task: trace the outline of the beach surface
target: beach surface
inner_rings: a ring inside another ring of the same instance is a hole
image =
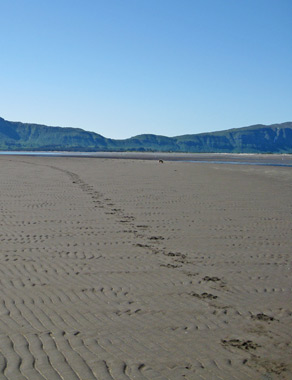
[[[181,379],[230,380],[290,380],[292,376],[292,168],[285,167],[251,166],[170,161],[92,158],[0,156],[0,286],[0,380],[62,380],[177,380]]]

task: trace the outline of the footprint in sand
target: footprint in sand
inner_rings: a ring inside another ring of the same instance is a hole
[[[205,293],[199,294],[194,292],[190,294],[192,295],[191,296],[201,299],[216,299],[219,297],[212,294],[204,292]]]
[[[250,340],[231,339],[229,340],[221,340],[222,345],[225,346],[233,347],[246,350],[251,350],[249,349],[255,350],[259,347],[261,346],[256,343],[255,343]]]

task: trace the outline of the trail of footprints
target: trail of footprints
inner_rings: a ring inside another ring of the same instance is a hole
[[[150,365],[155,345],[147,346],[147,341],[137,342],[137,335],[129,340],[125,337],[132,334],[127,322],[130,317],[134,328],[143,330],[149,321],[162,321],[168,317],[153,308],[150,298],[140,303],[132,299],[132,287],[123,277],[125,266],[107,267],[103,243],[111,248],[116,241],[107,241],[85,242],[82,248],[70,241],[67,247],[59,247],[57,251],[52,251],[47,245],[47,241],[57,236],[54,228],[45,229],[47,234],[34,235],[13,233],[8,229],[7,233],[0,233],[2,243],[14,241],[16,247],[15,252],[1,253],[0,260],[6,264],[0,280],[3,287],[0,306],[0,379],[22,380],[47,379],[78,380],[100,379],[104,380],[149,379],[219,379],[223,368],[229,368],[235,379],[254,378],[250,367],[269,368],[270,373],[285,373],[285,364],[264,363],[253,353],[261,347],[257,342],[227,337],[218,338],[218,344],[222,349],[239,352],[242,368],[241,374],[232,371],[232,360],[214,362],[199,358],[191,360],[188,350],[176,360],[182,364],[166,362],[162,370]],[[242,313],[230,306],[219,302],[223,291],[225,301],[228,290],[228,283],[218,275],[204,273],[205,256],[169,251],[165,243],[166,237],[152,234],[148,224],[138,224],[134,218],[74,173],[54,166],[49,167],[66,174],[74,186],[78,187],[90,201],[96,211],[120,226],[118,230],[124,237],[124,243],[135,241],[133,248],[138,254],[129,256],[129,272],[135,270],[135,266],[130,266],[131,259],[140,257],[140,249],[143,256],[154,255],[164,270],[180,272],[180,282],[173,280],[173,287],[183,289],[177,300],[177,323],[173,318],[168,329],[161,331],[161,342],[168,333],[175,344],[183,333],[224,328],[224,314],[233,313],[235,318],[244,319],[249,318],[250,323],[274,324],[280,322],[276,316],[260,312]],[[197,316],[189,323],[180,321],[179,314],[186,302],[200,303],[201,308],[210,313],[209,320]],[[113,286],[100,285],[96,283],[95,269],[90,267],[90,260],[99,260],[106,271],[100,273],[101,282],[110,276]],[[100,236],[98,229],[88,226],[80,228],[76,226],[79,236],[95,238]],[[44,202],[39,204],[33,203],[27,207],[36,210],[43,207],[55,206],[54,202]],[[135,351],[150,352],[144,360],[138,361],[133,353],[133,346]],[[26,261],[26,249],[34,250],[36,262]],[[66,225],[69,221],[60,220],[61,232],[60,237],[66,236]],[[184,292],[184,284],[192,285],[194,290],[188,294]],[[103,332],[104,326],[114,333],[109,337]],[[165,361],[169,354],[161,347],[162,355]],[[16,227],[28,225],[32,222],[18,222]],[[58,257],[59,267],[51,260]],[[72,228],[68,227],[68,235],[72,234]],[[25,244],[33,248],[19,248]],[[163,285],[158,275],[159,288]],[[59,287],[51,286],[54,281]],[[128,260],[123,254],[121,260]],[[248,351],[253,354],[245,356]],[[100,313],[100,307],[105,311]],[[56,222],[52,220],[49,225]]]
[[[162,255],[167,258],[166,262],[159,265],[172,269],[183,268],[189,264],[193,267],[196,262],[188,260],[188,255],[177,252],[168,252],[166,247],[163,244],[164,236],[150,236],[145,234],[148,229],[148,225],[135,225],[135,218],[124,214],[123,210],[111,207],[115,206],[109,198],[104,198],[105,204],[101,207],[106,207],[111,209],[106,214],[117,216],[120,218],[118,223],[127,223],[134,229],[126,230],[123,232],[133,233],[137,239],[143,240],[143,243],[135,243],[136,247],[145,249],[147,253],[158,254]],[[201,301],[208,302],[216,300],[219,296],[211,293],[212,290],[219,294],[221,290],[226,291],[226,283],[217,276],[206,276],[197,282],[211,285],[209,292],[205,292],[199,293],[191,291],[190,296],[195,297]],[[248,351],[257,349],[260,345],[250,340],[242,341],[239,339],[231,339],[229,340],[221,339],[221,344],[225,347],[230,346]],[[93,200],[99,199],[101,195],[91,189],[93,188],[84,183],[76,176],[72,176],[77,184],[79,184],[82,190],[90,194]],[[255,314],[251,314],[251,320],[267,322],[271,322],[277,320],[272,316],[261,313]],[[266,364],[271,372],[280,374],[284,372],[286,368],[284,362],[281,365],[268,362]],[[125,313],[130,316],[134,314],[141,313],[141,309],[132,310],[127,308],[125,311],[117,311],[116,313],[119,317]],[[214,308],[213,315],[218,316],[217,308],[221,309],[222,307],[213,303],[209,305]],[[252,356],[248,359],[244,359],[242,362],[244,365],[254,360],[255,356]],[[241,235],[227,237],[225,239],[244,239]],[[229,307],[223,306],[223,315],[227,314]],[[269,241],[265,243],[260,241],[258,245],[271,244]],[[234,311],[237,316],[241,317],[241,313]],[[215,329],[219,327],[220,322],[217,321]],[[196,274],[187,273],[188,276],[196,276]],[[207,328],[212,329],[210,323]],[[202,328],[195,325],[197,329]],[[207,257],[203,257],[204,262]],[[190,327],[185,327],[186,331]],[[262,362],[262,367],[266,367]],[[189,366],[188,370],[193,366],[189,365]]]
[[[91,323],[94,326],[102,326],[107,319],[111,322],[113,317],[104,316],[104,321],[94,317],[91,313],[87,315],[78,310],[74,310],[74,315],[61,311],[63,303],[73,305],[76,301],[86,309],[90,303],[96,302],[97,294],[106,295],[106,299],[119,298],[118,309],[110,314],[119,319],[123,315],[130,315],[139,313],[141,309],[135,307],[131,309],[131,301],[125,299],[125,307],[121,301],[121,294],[117,294],[116,288],[109,289],[92,287],[91,280],[87,281],[84,277],[80,280],[80,294],[70,290],[70,277],[73,271],[68,269],[68,278],[66,278],[66,269],[69,265],[68,258],[81,260],[98,259],[95,255],[89,255],[78,250],[72,252],[72,248],[68,243],[68,250],[58,251],[58,256],[64,258],[67,267],[57,267],[44,259],[42,254],[35,258],[40,260],[35,267],[30,261],[27,269],[22,263],[25,259],[25,255],[17,254],[20,246],[27,245],[33,247],[44,243],[43,254],[51,253],[45,249],[47,240],[57,237],[54,229],[47,235],[12,234],[8,228],[8,233],[0,234],[3,242],[12,242],[16,245],[15,255],[7,254],[3,256],[7,263],[5,270],[5,276],[11,272],[11,281],[4,280],[2,284],[7,291],[2,294],[3,299],[2,306],[0,356],[1,373],[0,377],[7,379],[92,379],[147,379],[162,378],[155,370],[142,363],[125,363],[114,349],[112,354],[108,348],[103,348],[96,339],[82,336],[78,329]],[[139,239],[148,238],[140,233],[148,230],[147,225],[135,226],[133,217],[125,214],[122,210],[118,208],[107,198],[101,200],[102,196],[90,186],[84,182],[74,173],[66,172],[75,184],[86,194],[91,198],[95,208],[106,208],[105,215],[117,216],[117,223],[127,225],[121,233],[135,235]],[[39,293],[40,286],[46,288],[54,279],[68,291],[57,292],[53,289]],[[55,204],[42,202],[28,205],[28,208],[37,209]],[[150,242],[154,243],[164,239],[161,237],[150,236]],[[28,286],[32,296],[21,294]],[[34,287],[39,291],[37,296],[32,293]],[[82,274],[82,266],[76,274]],[[125,298],[128,293],[121,289]],[[23,227],[26,223],[22,222],[17,224]],[[21,252],[25,254],[25,248],[21,248]],[[64,234],[64,227],[62,231],[61,238]],[[77,268],[75,262],[72,267]],[[97,334],[93,328],[93,335]],[[91,236],[94,231],[89,231]],[[16,265],[17,260],[21,265]]]

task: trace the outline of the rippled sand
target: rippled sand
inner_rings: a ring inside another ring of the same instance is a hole
[[[0,156],[0,248],[0,379],[100,380],[225,379],[291,379],[292,335],[292,216],[292,168],[241,166],[171,162],[82,158],[26,157]]]

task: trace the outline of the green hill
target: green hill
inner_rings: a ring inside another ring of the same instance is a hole
[[[0,117],[0,150],[11,151],[104,151],[139,151],[182,152],[204,152],[208,153],[212,152],[241,153],[292,153],[292,122],[288,122],[280,124],[274,124],[269,126],[263,125],[257,125],[217,132],[178,136],[174,137],[168,137],[150,134],[145,134],[121,140],[108,139],[96,133],[86,131],[81,129],[73,128],[51,127],[43,125],[7,121]]]

